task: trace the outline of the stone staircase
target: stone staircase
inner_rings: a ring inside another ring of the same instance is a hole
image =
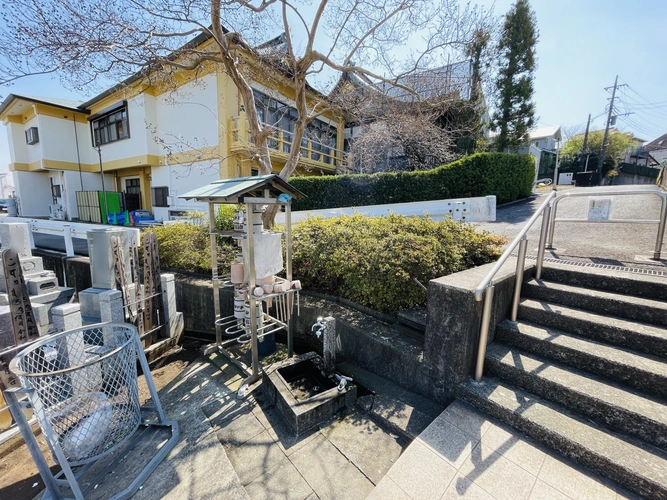
[[[485,376],[480,384],[468,379],[459,387],[458,397],[580,463],[646,498],[667,500],[667,279],[619,272],[590,271],[575,267],[555,266],[545,268],[541,280],[532,279],[523,284],[518,321],[505,320],[497,326],[494,341],[488,347],[485,363]]]

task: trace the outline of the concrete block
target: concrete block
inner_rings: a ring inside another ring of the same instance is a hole
[[[115,279],[114,262],[111,242],[111,238],[116,236],[120,237],[124,260],[125,261],[126,277],[128,284],[131,280],[131,274],[129,244],[129,238],[128,231],[121,229],[96,229],[87,232],[90,261],[90,268],[93,288],[111,289],[115,289]]]
[[[3,249],[12,248],[21,256],[32,257],[32,251],[30,243],[30,229],[28,223],[5,222],[0,224],[0,239]]]
[[[41,295],[52,292],[59,290],[56,275],[50,272],[46,272],[38,276],[27,278],[26,281],[29,295],[34,296]]]
[[[439,386],[443,400],[453,398],[456,387],[473,372],[476,360],[480,329],[483,301],[475,301],[475,290],[495,264],[491,263],[430,281],[428,289],[428,317],[424,347],[424,362],[431,371]],[[496,325],[508,315],[514,289],[516,259],[509,259],[496,275],[492,282],[495,287],[489,332],[488,344],[492,342]],[[534,270],[534,263],[527,263],[524,276],[529,279]]]
[[[81,309],[80,304],[66,304],[53,307],[51,310],[53,326],[56,331],[66,331],[81,327],[82,326]]]
[[[10,306],[0,306],[0,350],[15,345],[11,313]],[[49,321],[48,315],[49,309],[47,306],[40,304],[33,304],[32,309],[38,328],[40,335],[44,334],[48,331]]]
[[[20,257],[20,262],[24,276],[28,275],[32,273],[39,273],[44,272],[43,260],[41,257],[29,256]],[[0,276],[4,276],[4,266],[0,266]]]
[[[106,290],[99,294],[99,309],[101,322],[108,322],[121,323],[125,322],[125,316],[123,307],[122,292],[115,290]]]
[[[79,292],[78,296],[81,307],[81,314],[85,321],[92,322],[101,322],[100,307],[100,294],[108,290],[106,289],[92,287]]]
[[[177,312],[175,279],[173,274],[161,274],[161,284],[163,292],[164,310],[164,320],[167,327],[167,336],[170,338],[179,337],[183,330],[184,326],[183,317],[182,313]]]

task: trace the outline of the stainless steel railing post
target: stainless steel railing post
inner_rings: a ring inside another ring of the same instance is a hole
[[[525,236],[521,241],[519,247],[516,270],[515,277],[515,286],[512,304],[511,315],[510,317],[511,321],[516,321],[517,317],[524,272],[526,253],[526,249],[528,240]]]
[[[549,220],[549,227],[547,243],[546,248],[551,250],[553,247],[553,240],[554,236],[556,219],[557,211],[557,205],[561,198],[557,197],[551,206],[551,212]]]
[[[536,263],[536,279],[540,279],[541,277],[545,252],[546,247],[546,243],[550,221],[551,211],[551,205],[549,205],[544,209],[542,224],[538,246],[538,251]]]
[[[480,382],[482,377],[485,356],[488,340],[488,336],[490,324],[491,313],[493,304],[494,286],[490,284],[485,289],[483,305],[483,309],[480,328],[480,332],[477,357],[475,372],[475,381]]]
[[[660,259],[665,229],[667,218],[667,199],[663,197],[662,199],[660,219],[656,241],[656,244],[654,252],[654,259]]]

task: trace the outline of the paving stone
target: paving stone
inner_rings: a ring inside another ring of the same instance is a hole
[[[301,448],[320,435],[319,429],[315,428],[309,430],[297,436],[277,409],[273,407],[266,409],[257,406],[253,408],[253,413],[258,420],[264,427],[285,454],[290,456]]]
[[[528,499],[533,486],[537,478],[525,470],[497,453],[493,453],[484,457],[481,446],[477,446],[463,464],[459,471],[467,479],[475,483],[487,492],[492,492],[493,496],[499,500],[515,500]]]
[[[393,437],[382,431],[367,415],[356,412],[345,416],[332,422],[320,431],[326,437],[375,484],[379,482],[398,458],[407,444],[406,440],[398,436]]]
[[[321,500],[364,500],[374,490],[374,484],[351,463],[348,462],[336,475],[316,488],[316,493]]]
[[[377,417],[381,423],[385,424],[410,439],[415,439],[434,419],[407,404],[387,396],[381,395],[374,395],[371,406],[367,410],[371,415]]]
[[[492,424],[486,415],[485,415],[466,403],[460,400],[454,400],[446,409],[442,416],[447,420],[452,423],[472,437],[481,437]]]
[[[258,477],[266,473],[287,457],[271,437],[267,431],[264,431],[247,441],[241,446],[234,447],[227,450],[227,455],[233,466],[235,471],[243,485],[247,485]]]
[[[476,484],[465,478],[462,474],[458,473],[452,481],[442,497],[441,500],[452,500],[462,498],[473,500],[492,500],[495,498]]]
[[[263,426],[251,412],[247,414],[231,420],[226,420],[220,425],[213,421],[210,422],[213,427],[216,435],[220,442],[227,448],[229,448],[242,445],[252,438],[265,431]]]
[[[288,458],[284,458],[280,463],[263,475],[259,477],[245,487],[247,493],[252,500],[276,500],[280,499],[291,500],[299,500],[304,499],[313,494],[313,490],[299,473],[295,466],[290,462]]]
[[[576,415],[559,405],[544,400],[504,382],[488,377],[478,384],[467,381],[462,384],[460,395],[471,403],[497,417],[555,449],[633,490],[650,498],[667,498],[667,455],[665,451],[640,441],[621,436]]]
[[[475,437],[469,435],[442,416],[437,418],[416,440],[425,445],[456,469],[466,460],[479,441],[479,436]]]
[[[319,434],[290,456],[291,461],[313,489],[317,491],[319,486],[323,483],[337,475],[349,462],[323,435]]]
[[[389,476],[385,476],[366,499],[369,500],[410,500],[410,496],[401,489]]]
[[[440,498],[446,490],[456,473],[456,469],[441,457],[416,440],[408,447],[388,473],[389,477],[396,483],[413,499]]]
[[[571,500],[571,498],[548,484],[539,479],[538,479],[534,486],[531,494],[528,500]]]
[[[496,425],[492,425],[482,438],[482,450],[484,454],[495,452],[501,455],[534,475],[538,474],[543,464],[547,454],[541,448],[530,442],[526,438],[518,436],[515,432],[507,428]]]
[[[538,478],[563,493],[572,498],[594,498],[598,500],[615,499],[617,495],[616,491],[589,472],[574,464],[548,456],[546,459]]]

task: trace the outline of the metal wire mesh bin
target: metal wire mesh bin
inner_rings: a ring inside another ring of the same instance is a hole
[[[62,498],[59,487],[65,484],[70,487],[75,499],[83,499],[85,491],[80,488],[78,480],[92,465],[105,456],[116,452],[117,457],[102,471],[105,476],[133,448],[138,444],[143,433],[137,431],[140,426],[162,426],[171,428],[171,437],[128,487],[112,498],[129,498],[179,439],[176,422],[166,422],[136,328],[128,324],[104,324],[89,326],[52,335],[34,343],[18,354],[10,364],[11,371],[18,376],[22,387],[5,392],[7,401],[47,487],[45,498]],[[56,460],[62,468],[62,472],[55,477],[51,475],[18,402],[16,392],[26,393],[41,429]],[[154,406],[141,408],[139,400],[137,369],[137,357],[141,364]]]

